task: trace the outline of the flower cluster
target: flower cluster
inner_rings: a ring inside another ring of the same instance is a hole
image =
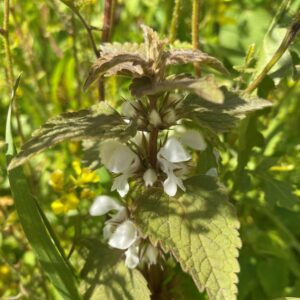
[[[108,244],[112,247],[122,250],[125,250],[125,265],[129,268],[135,268],[143,260],[149,264],[156,264],[158,252],[151,244],[145,245],[141,248],[142,240],[135,224],[128,217],[127,209],[110,196],[103,195],[96,198],[90,209],[90,214],[93,216],[101,216],[113,211],[117,212],[106,221],[103,230],[104,239],[108,240]]]
[[[164,144],[156,154],[157,166],[149,166],[148,162],[139,157],[137,153],[141,152],[140,148],[135,152],[127,145],[125,145],[118,141],[112,140],[108,140],[102,143],[100,149],[100,155],[102,164],[111,172],[119,175],[114,179],[111,191],[117,190],[122,198],[129,192],[129,178],[134,177],[143,178],[146,187],[154,185],[160,178],[166,178],[162,182],[164,190],[169,196],[175,196],[178,187],[185,191],[185,188],[182,180],[188,175],[190,163],[192,158],[186,148],[201,151],[205,150],[207,145],[201,133],[195,130],[188,130],[178,136],[178,138],[173,136],[168,138]],[[136,138],[134,145],[140,147],[144,144]],[[147,134],[144,135],[147,142]],[[145,168],[145,165],[150,167]]]

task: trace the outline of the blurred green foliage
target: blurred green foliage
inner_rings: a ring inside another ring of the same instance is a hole
[[[273,72],[266,77],[259,87],[258,94],[274,103],[273,108],[253,115],[244,120],[237,129],[220,137],[227,147],[221,152],[221,177],[230,191],[231,200],[237,208],[241,224],[242,249],[240,255],[239,300],[261,300],[285,297],[300,297],[300,138],[300,88],[299,81],[300,42],[299,37]],[[85,30],[76,16],[59,0],[12,1],[9,27],[14,76],[23,73],[17,97],[17,105],[23,134],[25,139],[50,116],[88,106],[98,101],[97,87],[83,93],[82,86],[94,55]],[[82,241],[101,233],[99,221],[87,217],[92,195],[109,191],[110,177],[104,169],[97,170],[98,182],[90,180],[86,186],[75,184],[80,173],[73,162],[81,160],[81,144],[72,143],[67,145],[58,146],[37,157],[25,170],[35,195],[58,235],[63,247],[76,269],[82,266],[80,255]],[[200,36],[201,49],[219,58],[230,71],[231,76],[219,78],[220,83],[233,87],[245,88],[249,82],[259,52],[265,44],[264,37],[280,5],[279,1],[259,0],[212,0],[203,2],[201,9]],[[0,228],[0,298],[7,299],[16,295],[23,299],[59,299],[35,258],[20,226],[13,205],[6,174],[4,134],[6,117],[10,96],[10,90],[5,74],[5,50],[1,39],[0,58],[0,91]],[[111,40],[120,42],[129,41],[142,41],[139,24],[144,23],[154,28],[162,35],[168,36],[175,1],[148,0],[117,1]],[[169,299],[164,295],[169,288],[174,289],[178,299],[201,299],[193,283],[170,258],[164,280],[161,299]],[[88,23],[94,27],[93,33],[99,46],[101,39],[101,29],[103,25],[103,0],[98,0],[74,1]],[[64,195],[53,186],[53,175],[62,172],[65,180],[69,180],[68,187],[80,200],[74,211],[66,209],[64,214],[54,214],[53,202]],[[175,40],[190,43],[192,0],[181,1]],[[113,77],[105,81],[105,94],[108,101],[116,105],[125,97],[129,97],[128,83],[125,79]],[[289,24],[292,16],[299,9],[300,1],[294,0],[289,11],[285,12],[278,27],[284,30]],[[253,58],[245,65],[245,59],[249,46],[255,44]],[[17,147],[22,143],[15,119],[14,124]],[[276,50],[277,41],[272,39],[266,48]],[[0,5],[0,24],[3,18],[3,1]],[[193,71],[192,67],[182,67],[187,71]],[[180,285],[187,291],[179,290]]]

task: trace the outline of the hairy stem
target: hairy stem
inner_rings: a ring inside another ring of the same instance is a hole
[[[103,27],[102,34],[102,43],[109,42],[110,40],[113,27],[114,16],[115,8],[115,0],[105,0],[104,5]],[[99,100],[102,101],[106,98],[105,97],[104,76],[100,77],[98,82]]]
[[[192,44],[194,49],[199,49],[199,16],[200,4],[200,0],[193,0],[192,22]],[[201,71],[199,63],[195,63],[194,65],[195,69],[195,73],[197,77],[200,77],[201,75]]]
[[[174,5],[172,17],[171,23],[170,27],[169,38],[170,43],[173,43],[175,41],[176,37],[177,30],[178,24],[179,13],[180,9],[181,1],[179,0],[175,0]]]
[[[250,93],[256,89],[268,73],[272,68],[279,60],[281,58],[288,48],[292,43],[296,37],[297,34],[300,29],[300,11],[299,11],[296,16],[294,21],[292,23],[287,32],[280,45],[272,57],[261,72],[250,85],[246,88],[245,93]]]
[[[62,2],[72,10],[73,12],[79,19],[85,28],[87,32],[90,42],[92,46],[93,51],[96,57],[99,58],[100,56],[100,54],[97,48],[93,35],[91,26],[88,25],[84,18],[76,7],[70,4],[67,1],[63,0],[59,0]]]

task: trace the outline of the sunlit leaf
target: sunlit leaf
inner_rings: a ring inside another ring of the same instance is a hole
[[[100,140],[104,138],[118,137],[120,138],[129,136],[134,133],[134,129],[123,120],[120,115],[104,102],[101,102],[87,109],[76,112],[65,113],[48,121],[39,129],[33,133],[33,137],[23,145],[19,154],[14,158],[9,167],[11,169],[22,164],[30,158],[44,150],[64,141],[80,141],[86,139],[93,139]]]
[[[108,248],[107,246],[98,242],[94,242],[89,255],[87,258],[86,263],[81,273],[83,279],[82,290],[84,290],[84,298],[92,300],[104,299],[119,300],[125,300],[129,299],[136,300],[141,299],[150,300],[150,292],[147,286],[147,282],[142,275],[136,268],[132,270],[127,268],[124,263],[124,257],[122,257],[122,252]]]
[[[203,78],[198,79],[188,78],[189,77],[171,80],[167,80],[155,82],[147,78],[135,79],[130,87],[131,91],[134,96],[140,97],[146,95],[152,95],[168,91],[179,90],[186,90],[194,93],[206,100],[211,101],[217,103],[222,103],[224,99],[223,93],[218,87],[212,76],[208,76]]]
[[[144,235],[149,237],[154,244],[159,244],[165,252],[171,252],[182,267],[184,271],[188,272],[193,278],[200,291],[206,290],[211,300],[235,300],[237,291],[236,284],[238,280],[236,274],[239,270],[239,265],[237,260],[238,250],[241,245],[238,232],[239,224],[233,206],[228,202],[225,190],[214,177],[204,176],[198,176],[184,182],[188,190],[180,196],[170,198],[159,189],[152,189],[139,196],[138,207],[136,214],[136,221]]]

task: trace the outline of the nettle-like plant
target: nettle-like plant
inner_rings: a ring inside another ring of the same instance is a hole
[[[12,159],[9,169],[16,168],[38,153],[63,141],[83,141],[86,161],[92,169],[105,166],[114,176],[111,191],[117,191],[120,197],[99,194],[90,208],[90,215],[95,216],[109,215],[103,227],[103,234],[99,241],[88,247],[91,251],[81,272],[86,298],[103,299],[149,299],[156,296],[151,283],[156,273],[144,271],[150,268],[163,269],[166,262],[165,257],[170,254],[193,279],[200,292],[206,290],[210,299],[236,300],[239,265],[237,259],[241,245],[238,231],[239,225],[234,206],[229,202],[225,188],[219,180],[219,156],[217,148],[222,146],[217,134],[231,129],[249,113],[271,106],[268,101],[229,90],[225,87],[218,87],[213,75],[197,78],[187,74],[169,74],[168,66],[191,63],[204,64],[226,74],[224,66],[219,60],[199,50],[170,48],[166,40],[161,40],[156,32],[146,26],[142,26],[144,33],[144,43],[102,44],[100,56],[92,67],[85,84],[85,89],[101,76],[122,75],[132,78],[130,88],[132,99],[124,100],[121,109],[121,113],[104,101],[84,110],[62,114],[46,122],[22,148],[18,155]]]

